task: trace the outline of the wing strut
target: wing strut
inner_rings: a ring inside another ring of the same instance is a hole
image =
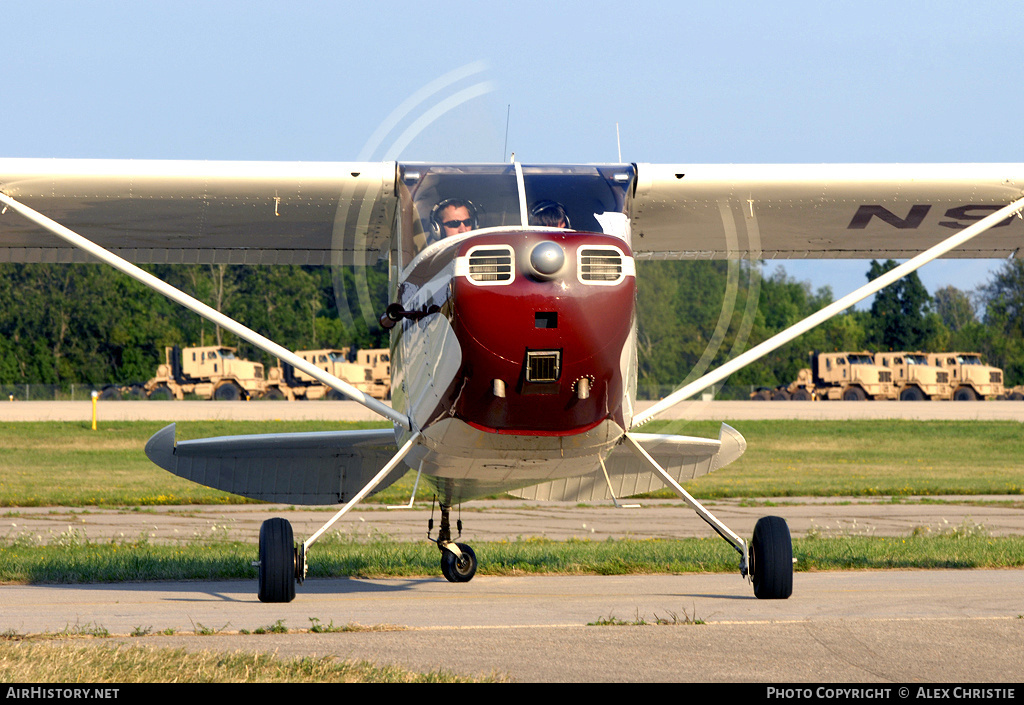
[[[421,435],[417,432],[412,434],[409,439],[371,481],[345,504],[337,513],[316,532],[312,535],[302,544],[304,552],[326,531],[352,508],[368,495],[405,457],[416,445]]]
[[[407,430],[412,430],[412,422],[410,418],[353,387],[346,382],[320,369],[279,345],[123,259],[44,215],[0,192],[0,203],[15,209],[24,216],[74,246],[84,250],[101,261],[115,268],[205,318],[316,379]]]
[[[631,428],[635,428],[651,420],[659,414],[729,376],[737,371],[887,286],[998,224],[1007,218],[1019,214],[1024,207],[1024,197],[1002,208],[893,269],[851,293],[738,356],[710,373],[679,389],[643,412],[634,416]]]
[[[687,504],[724,539],[734,547],[741,555],[741,572],[745,577],[747,573],[747,549],[746,542],[726,526],[705,508],[694,498],[667,472],[654,459],[636,440],[631,433],[625,433],[623,442],[636,456],[652,470]]]

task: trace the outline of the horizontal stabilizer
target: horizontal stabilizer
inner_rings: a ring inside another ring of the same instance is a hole
[[[327,505],[345,502],[360,490],[395,454],[397,447],[393,429],[384,429],[230,436],[175,442],[175,423],[152,435],[144,449],[150,460],[169,472],[202,485],[262,501],[308,505]],[[401,465],[375,489],[383,489],[403,476],[409,468]]]
[[[608,477],[607,482],[601,468],[586,476],[561,479],[525,488],[510,494],[527,499],[566,501],[586,501],[609,500],[655,491],[666,486],[662,479],[650,472],[632,452],[620,445],[616,447],[605,461]],[[719,439],[714,439],[658,434],[634,433],[630,434],[678,483],[686,482],[724,467],[739,458],[746,451],[746,440],[734,429],[722,423]]]

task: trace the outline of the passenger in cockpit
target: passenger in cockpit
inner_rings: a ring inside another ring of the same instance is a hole
[[[476,208],[469,200],[457,198],[450,198],[441,201],[432,208],[430,219],[432,230],[431,242],[470,231],[478,227]]]
[[[529,225],[533,226],[562,228],[567,229],[571,228],[570,222],[563,206],[559,203],[549,200],[542,200],[534,204],[530,211]]]

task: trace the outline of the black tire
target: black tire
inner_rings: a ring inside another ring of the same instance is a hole
[[[98,396],[98,400],[117,400],[121,398],[121,391],[119,387],[111,385],[104,388]]]
[[[799,401],[811,401],[813,398],[812,394],[805,388],[799,388],[792,394],[792,400]]]
[[[274,387],[267,390],[263,397],[264,399],[271,400],[283,400],[286,398],[284,393],[277,387]]]
[[[953,396],[953,401],[973,401],[977,400],[977,396],[972,388],[968,387],[961,387],[954,391]]]
[[[771,394],[769,390],[759,390],[753,395],[752,400],[761,401],[771,400]]]
[[[450,582],[469,582],[475,574],[477,567],[477,559],[474,552],[467,544],[455,544],[463,554],[460,558],[450,551],[443,549],[441,559],[441,568],[443,576]]]
[[[214,392],[214,399],[220,401],[239,401],[242,397],[241,389],[233,383],[227,383],[217,388]]]
[[[786,522],[780,517],[768,516],[759,519],[755,526],[751,547],[751,571],[753,579],[754,594],[759,599],[788,599],[792,593],[793,572],[791,535]]]
[[[260,528],[259,545],[258,597],[261,602],[276,603],[293,601],[295,594],[295,551],[292,528],[289,522],[282,518],[274,518],[264,521]]]
[[[1020,392],[1013,392],[1009,395],[1008,399],[1012,401],[1020,401],[1024,400],[1024,393]]]
[[[170,400],[174,399],[174,395],[168,387],[164,386],[159,386],[150,393],[148,398],[152,400]]]
[[[899,398],[900,401],[923,401],[926,397],[918,387],[908,387],[901,392]]]
[[[776,390],[772,395],[772,400],[781,401],[787,401],[791,399],[790,394],[785,390]]]
[[[860,387],[849,387],[843,392],[842,399],[845,401],[863,401],[867,398],[865,393]]]

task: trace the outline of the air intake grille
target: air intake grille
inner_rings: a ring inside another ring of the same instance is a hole
[[[513,256],[510,248],[478,248],[469,253],[468,277],[477,282],[510,282],[513,277]]]
[[[947,372],[941,371],[936,373],[936,382],[940,384],[947,384],[949,380],[949,376]]]
[[[886,383],[891,381],[891,371],[879,371],[879,382]]]
[[[1002,383],[1002,373],[998,371],[991,371],[990,374],[990,382],[998,384]]]
[[[527,357],[526,382],[554,382],[558,380],[560,372],[560,351],[528,351]]]
[[[623,277],[622,255],[618,250],[610,248],[585,248],[580,250],[579,257],[580,266],[579,277],[582,282],[615,282]]]

